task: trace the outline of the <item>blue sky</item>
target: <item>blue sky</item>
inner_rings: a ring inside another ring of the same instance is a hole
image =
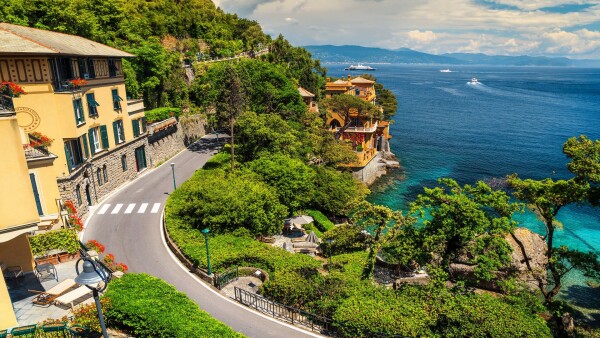
[[[525,55],[566,56],[572,58],[589,58],[600,59],[600,0],[370,0],[212,0],[227,12],[258,21],[266,33],[276,36],[281,33],[295,45],[350,44],[394,49],[404,47],[435,54],[451,52],[483,53],[498,55]]]

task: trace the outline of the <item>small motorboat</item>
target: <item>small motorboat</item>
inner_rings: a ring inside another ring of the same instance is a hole
[[[470,82],[470,84],[478,84],[480,83],[477,78],[473,77]]]
[[[444,73],[448,73],[453,72],[449,69],[443,69],[438,71],[440,71],[440,72]]]

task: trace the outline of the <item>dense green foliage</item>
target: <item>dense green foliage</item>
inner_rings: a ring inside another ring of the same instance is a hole
[[[143,95],[148,108],[160,106],[180,106],[187,101],[187,87],[183,79],[181,64],[183,58],[195,59],[198,52],[201,57],[218,57],[229,56],[263,46],[270,41],[270,37],[264,34],[257,23],[226,13],[219,9],[209,0],[159,0],[149,2],[145,0],[58,0],[0,0],[0,21],[8,22],[78,35],[96,41],[133,53],[137,57],[123,63],[127,79],[128,97],[138,97],[140,91]]]
[[[276,114],[264,114],[258,115],[253,112],[245,112],[237,119],[237,137],[239,143],[237,153],[239,158],[243,161],[251,161],[259,157],[271,154],[283,154],[295,157],[300,157],[304,149],[299,136],[301,132],[294,128],[280,116]]]
[[[71,254],[75,253],[81,248],[78,240],[77,233],[71,229],[60,229],[28,237],[30,244],[32,253],[37,256],[45,255],[47,251],[56,249],[65,251]]]
[[[235,174],[229,174],[222,170],[217,169],[213,170],[199,170],[187,181],[170,196],[170,202],[165,209],[168,214],[176,215],[195,227],[200,229],[209,228],[212,232],[221,233],[234,230],[238,228],[245,228],[256,234],[272,234],[279,231],[288,212],[286,207],[279,202],[275,189],[260,181],[255,174],[245,171],[240,171]]]
[[[177,118],[181,115],[182,109],[178,108],[162,107],[163,108],[158,108],[146,111],[145,112],[145,116],[148,123],[151,123],[160,121],[165,120],[173,116]]]
[[[314,184],[315,171],[298,159],[294,159],[284,155],[276,155],[260,158],[248,164],[249,168],[260,176],[264,182],[273,187],[275,187],[280,199],[281,204],[288,206],[291,212],[307,207],[310,203]]]
[[[352,121],[352,117],[355,114],[364,118],[373,118],[378,119],[383,117],[383,113],[379,109],[379,108],[358,97],[349,95],[335,95],[323,100],[323,104],[329,111],[336,112],[339,117],[343,120],[341,127],[336,133],[336,139],[339,139],[344,132],[350,125]]]
[[[453,179],[439,179],[440,186],[432,189],[424,188],[424,194],[420,195],[412,206],[412,211],[418,211],[422,219],[423,227],[418,233],[421,238],[423,248],[425,252],[439,257],[440,261],[434,263],[449,273],[449,265],[458,259],[465,251],[469,253],[468,263],[475,264],[475,274],[478,279],[489,281],[494,277],[493,272],[505,267],[510,263],[512,249],[504,239],[505,235],[511,232],[517,224],[512,218],[513,213],[520,210],[520,205],[511,203],[509,195],[502,191],[491,189],[486,183],[479,181],[475,186],[467,185],[461,187]],[[428,262],[432,260],[433,256],[429,256]]]
[[[245,337],[234,331],[199,308],[197,304],[190,299],[186,295],[160,279],[146,274],[126,274],[121,279],[112,280],[104,296],[110,300],[110,306],[105,311],[107,322],[113,326],[127,331],[139,337]]]
[[[333,229],[335,226],[326,216],[319,211],[317,210],[306,210],[306,213],[314,219],[314,222],[316,226],[320,231],[325,232]]]

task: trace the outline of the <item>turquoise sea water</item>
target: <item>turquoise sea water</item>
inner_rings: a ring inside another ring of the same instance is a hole
[[[423,186],[434,186],[438,177],[452,177],[462,184],[502,177],[515,172],[524,178],[566,178],[571,176],[566,167],[567,160],[562,151],[562,144],[570,137],[585,134],[592,139],[600,139],[600,69],[541,67],[490,67],[454,66],[451,73],[440,73],[446,66],[392,65],[375,65],[379,69],[371,73],[385,86],[397,95],[399,106],[391,130],[391,147],[401,163],[402,168],[383,178],[372,187],[371,201],[397,209],[404,209],[422,190]],[[558,219],[565,224],[565,229],[557,234],[558,243],[585,251],[592,250],[600,253],[600,208],[570,207],[560,211]],[[588,289],[580,275],[572,275],[563,291],[564,296],[588,299],[596,290]],[[542,234],[543,226],[531,212],[517,217],[523,225]],[[342,69],[348,65],[326,64],[331,77],[347,76],[349,72]],[[600,294],[596,293],[596,304],[582,304],[600,309]],[[480,84],[470,84],[471,77],[477,77]]]

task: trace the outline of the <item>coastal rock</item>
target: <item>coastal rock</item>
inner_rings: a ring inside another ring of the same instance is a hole
[[[547,260],[546,255],[547,246],[543,237],[525,228],[519,228],[514,231],[514,234],[508,234],[505,239],[512,249],[511,262],[509,268],[494,272],[496,278],[489,282],[479,281],[475,287],[487,290],[496,291],[502,291],[496,281],[512,275],[532,289],[537,289],[537,279],[541,278],[544,282],[546,278],[546,268]],[[467,263],[473,258],[464,253],[457,258],[454,263],[450,264],[450,276],[454,279],[475,279],[474,269],[475,265]],[[528,258],[528,265],[525,256]]]
[[[511,270],[515,271],[519,280],[525,282],[533,288],[537,288],[537,282],[536,278],[542,278],[545,282],[546,276],[546,266],[548,262],[546,255],[547,249],[547,245],[543,237],[525,228],[519,228],[514,231],[514,234],[508,234],[505,238],[509,244],[513,249],[512,257]],[[527,266],[527,262],[523,252],[525,252],[528,259],[529,267]]]

